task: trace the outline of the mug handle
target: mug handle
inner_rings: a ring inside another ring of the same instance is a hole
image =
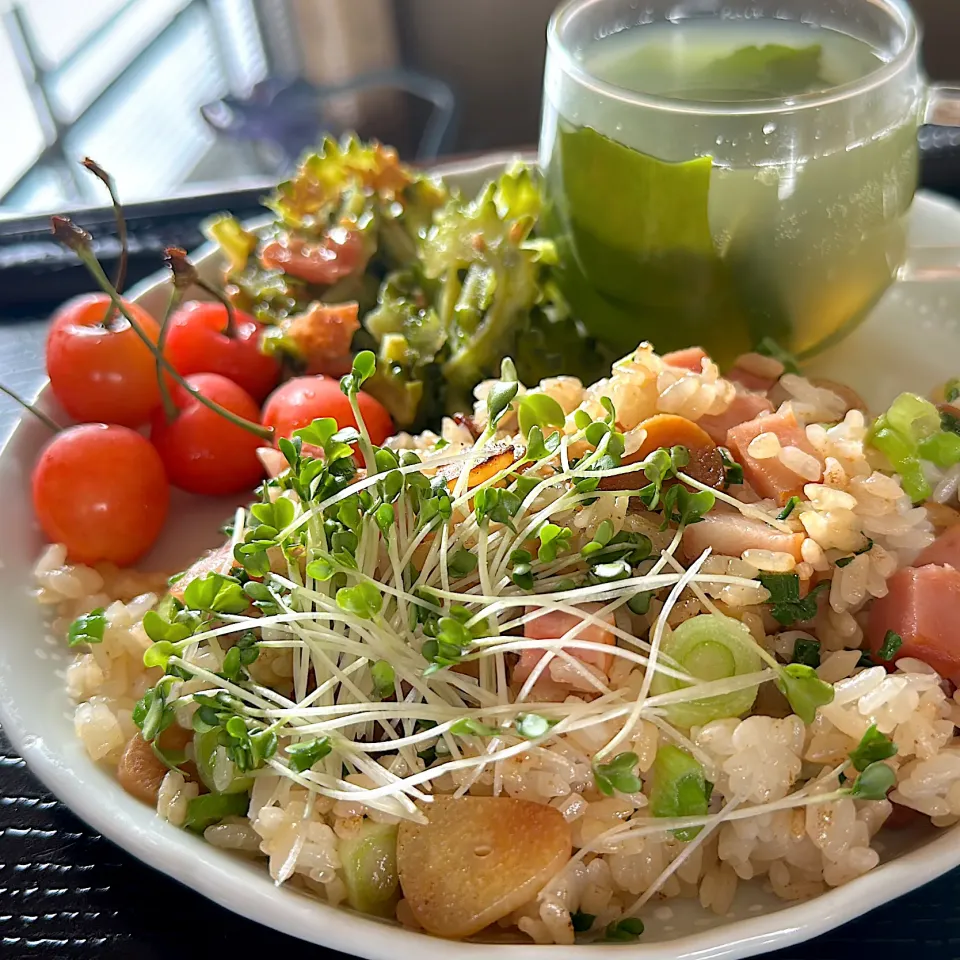
[[[922,123],[932,125],[950,127],[960,127],[960,87],[935,84],[929,87],[926,106]]]
[[[924,170],[924,184],[932,189],[947,188],[954,192],[960,179],[960,140],[957,135],[944,131],[941,136],[950,138],[948,143],[942,143],[934,130],[921,133],[921,157]],[[960,244],[953,243],[932,247],[913,247],[908,251],[907,260],[900,268],[896,277],[902,282],[922,282],[960,279]],[[960,86],[935,84],[928,87],[926,104],[921,118],[921,124],[935,127],[960,128]]]

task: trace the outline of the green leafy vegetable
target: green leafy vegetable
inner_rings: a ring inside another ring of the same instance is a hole
[[[374,691],[379,699],[383,700],[395,694],[396,674],[393,666],[387,660],[378,660],[371,667],[371,675],[374,686]]]
[[[888,791],[896,784],[896,773],[885,763],[878,761],[867,765],[857,778],[850,791],[850,795],[855,799],[876,801],[885,799]]]
[[[519,735],[526,739],[536,739],[545,735],[556,722],[538,714],[530,713],[517,716],[516,724],[516,730]]]
[[[382,595],[375,585],[365,580],[353,587],[338,589],[336,596],[336,602],[341,609],[362,619],[373,619],[379,614],[382,607],[383,599]]]
[[[634,772],[639,760],[638,756],[632,752],[625,752],[619,754],[608,762],[600,763],[594,761],[593,768],[594,780],[598,790],[608,796],[612,796],[616,790],[625,794],[637,793],[642,787],[642,781]]]
[[[75,647],[83,643],[94,644],[102,642],[107,623],[104,608],[100,607],[78,617],[70,626],[68,632],[68,643],[69,647]]]
[[[524,436],[528,435],[532,427],[538,426],[542,429],[551,426],[562,427],[565,422],[565,415],[563,409],[557,401],[543,393],[532,392],[521,396],[518,402],[518,420],[521,431]]]
[[[795,663],[783,667],[778,676],[777,686],[787,699],[795,714],[808,724],[813,722],[818,707],[833,702],[834,690],[832,686],[819,679],[814,669],[806,664]]]
[[[244,592],[242,584],[235,578],[216,573],[210,573],[202,577],[192,580],[187,586],[184,592],[184,602],[187,608],[215,613],[237,614],[245,612],[249,606],[249,600]]]
[[[783,521],[787,519],[798,505],[801,502],[799,496],[791,496],[788,500],[783,509],[777,516],[777,519]]]
[[[862,772],[873,763],[891,758],[899,752],[897,746],[886,736],[880,732],[874,724],[869,727],[857,746],[850,754],[850,762],[856,770]]]
[[[297,773],[301,773],[312,768],[315,764],[328,755],[332,749],[332,745],[327,737],[320,737],[288,745],[286,751],[289,766]]]
[[[605,931],[604,939],[609,942],[631,942],[639,938],[644,932],[644,924],[641,919],[634,917],[627,917],[617,921],[610,922]]]
[[[567,552],[574,532],[568,527],[560,527],[552,523],[546,523],[540,529],[538,533],[540,544],[538,551],[538,560],[542,563],[549,563],[553,561],[562,553]]]
[[[454,723],[449,730],[453,735],[460,736],[471,736],[488,737],[496,735],[498,732],[496,728],[484,724],[474,718],[462,718]]]

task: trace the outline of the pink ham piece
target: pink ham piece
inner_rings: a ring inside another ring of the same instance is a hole
[[[750,391],[765,393],[775,385],[777,381],[757,374],[738,366],[734,366],[724,377]]]
[[[683,534],[681,545],[682,553],[688,562],[696,559],[709,547],[713,554],[740,558],[747,549],[759,549],[791,554],[798,562],[802,559],[800,551],[804,537],[802,533],[793,534],[780,532],[762,521],[744,516],[738,512],[724,512],[714,510],[704,516],[702,520],[687,527]]]
[[[744,423],[773,412],[773,407],[770,401],[761,394],[738,391],[729,407],[722,414],[703,416],[696,423],[719,445],[726,445],[729,430]]]
[[[929,564],[948,565],[960,571],[960,524],[949,528],[919,554],[914,562],[914,566],[919,567]]]
[[[908,657],[919,659],[956,684],[960,684],[960,572],[949,566],[928,565],[898,570],[887,582],[889,592],[886,596],[875,601],[870,613],[867,637],[869,647],[875,654],[880,649],[889,630],[902,637],[902,643],[893,660]]]
[[[552,611],[524,624],[524,637],[528,639],[545,640],[558,640],[583,621],[582,617],[559,611]],[[522,650],[520,658],[513,671],[513,682],[523,684],[546,652],[542,648],[530,648]],[[614,645],[615,639],[611,632],[595,624],[588,624],[579,631],[576,639],[606,645]],[[583,662],[597,667],[606,674],[612,659],[611,655],[592,650],[571,648],[569,652]],[[602,603],[588,603],[581,606],[585,612],[596,615],[602,608]],[[541,676],[540,680],[552,681],[548,674],[549,666]],[[615,616],[611,613],[606,616],[606,621],[613,625]]]
[[[762,433],[772,433],[776,435],[782,447],[793,446],[818,459],[816,452],[807,439],[804,428],[799,424],[791,409],[786,405],[778,411],[741,424],[728,431],[726,444],[736,460],[743,468],[746,482],[763,498],[774,498],[783,506],[793,495],[802,496],[804,483],[810,482],[785,466],[778,458],[756,459],[748,454],[747,449],[751,441]]]
[[[697,373],[701,373],[703,360],[710,359],[703,349],[695,346],[664,354],[661,359],[668,365]]]

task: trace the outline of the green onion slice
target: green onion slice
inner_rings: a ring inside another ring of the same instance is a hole
[[[675,630],[664,635],[660,651],[675,662],[684,672],[705,682],[720,680],[759,671],[762,665],[749,629],[736,619],[716,614],[701,614],[682,623]],[[669,722],[682,729],[702,725],[716,719],[740,716],[751,708],[757,696],[757,687],[749,687],[732,693],[664,705],[663,709]],[[688,688],[685,682],[657,672],[651,684],[651,692],[654,696]]]

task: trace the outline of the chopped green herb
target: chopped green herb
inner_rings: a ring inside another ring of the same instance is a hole
[[[789,498],[783,509],[777,516],[777,519],[783,521],[789,518],[789,517],[800,503],[801,501],[799,497],[794,495]]]
[[[822,582],[811,588],[806,597],[801,599],[800,592],[800,577],[794,573],[761,573],[758,577],[759,581],[770,593],[769,603],[773,617],[780,623],[787,626],[812,619],[817,613],[817,595],[824,590],[829,589],[829,583]]]
[[[900,649],[903,643],[902,637],[892,630],[887,630],[882,643],[876,655],[880,661],[888,662],[892,660]]]
[[[722,462],[725,471],[724,484],[725,489],[731,486],[740,485],[744,483],[744,475],[742,466],[736,462],[729,450],[724,447],[718,447]]]
[[[944,385],[944,394],[947,402],[952,403],[959,399],[960,399],[960,378],[952,378]]]
[[[820,666],[821,658],[821,647],[818,641],[808,639],[800,637],[795,640],[792,662],[802,664],[815,669]]]
[[[591,914],[580,911],[575,911],[571,916],[571,923],[575,933],[583,933],[589,931],[596,919],[596,915]]]

